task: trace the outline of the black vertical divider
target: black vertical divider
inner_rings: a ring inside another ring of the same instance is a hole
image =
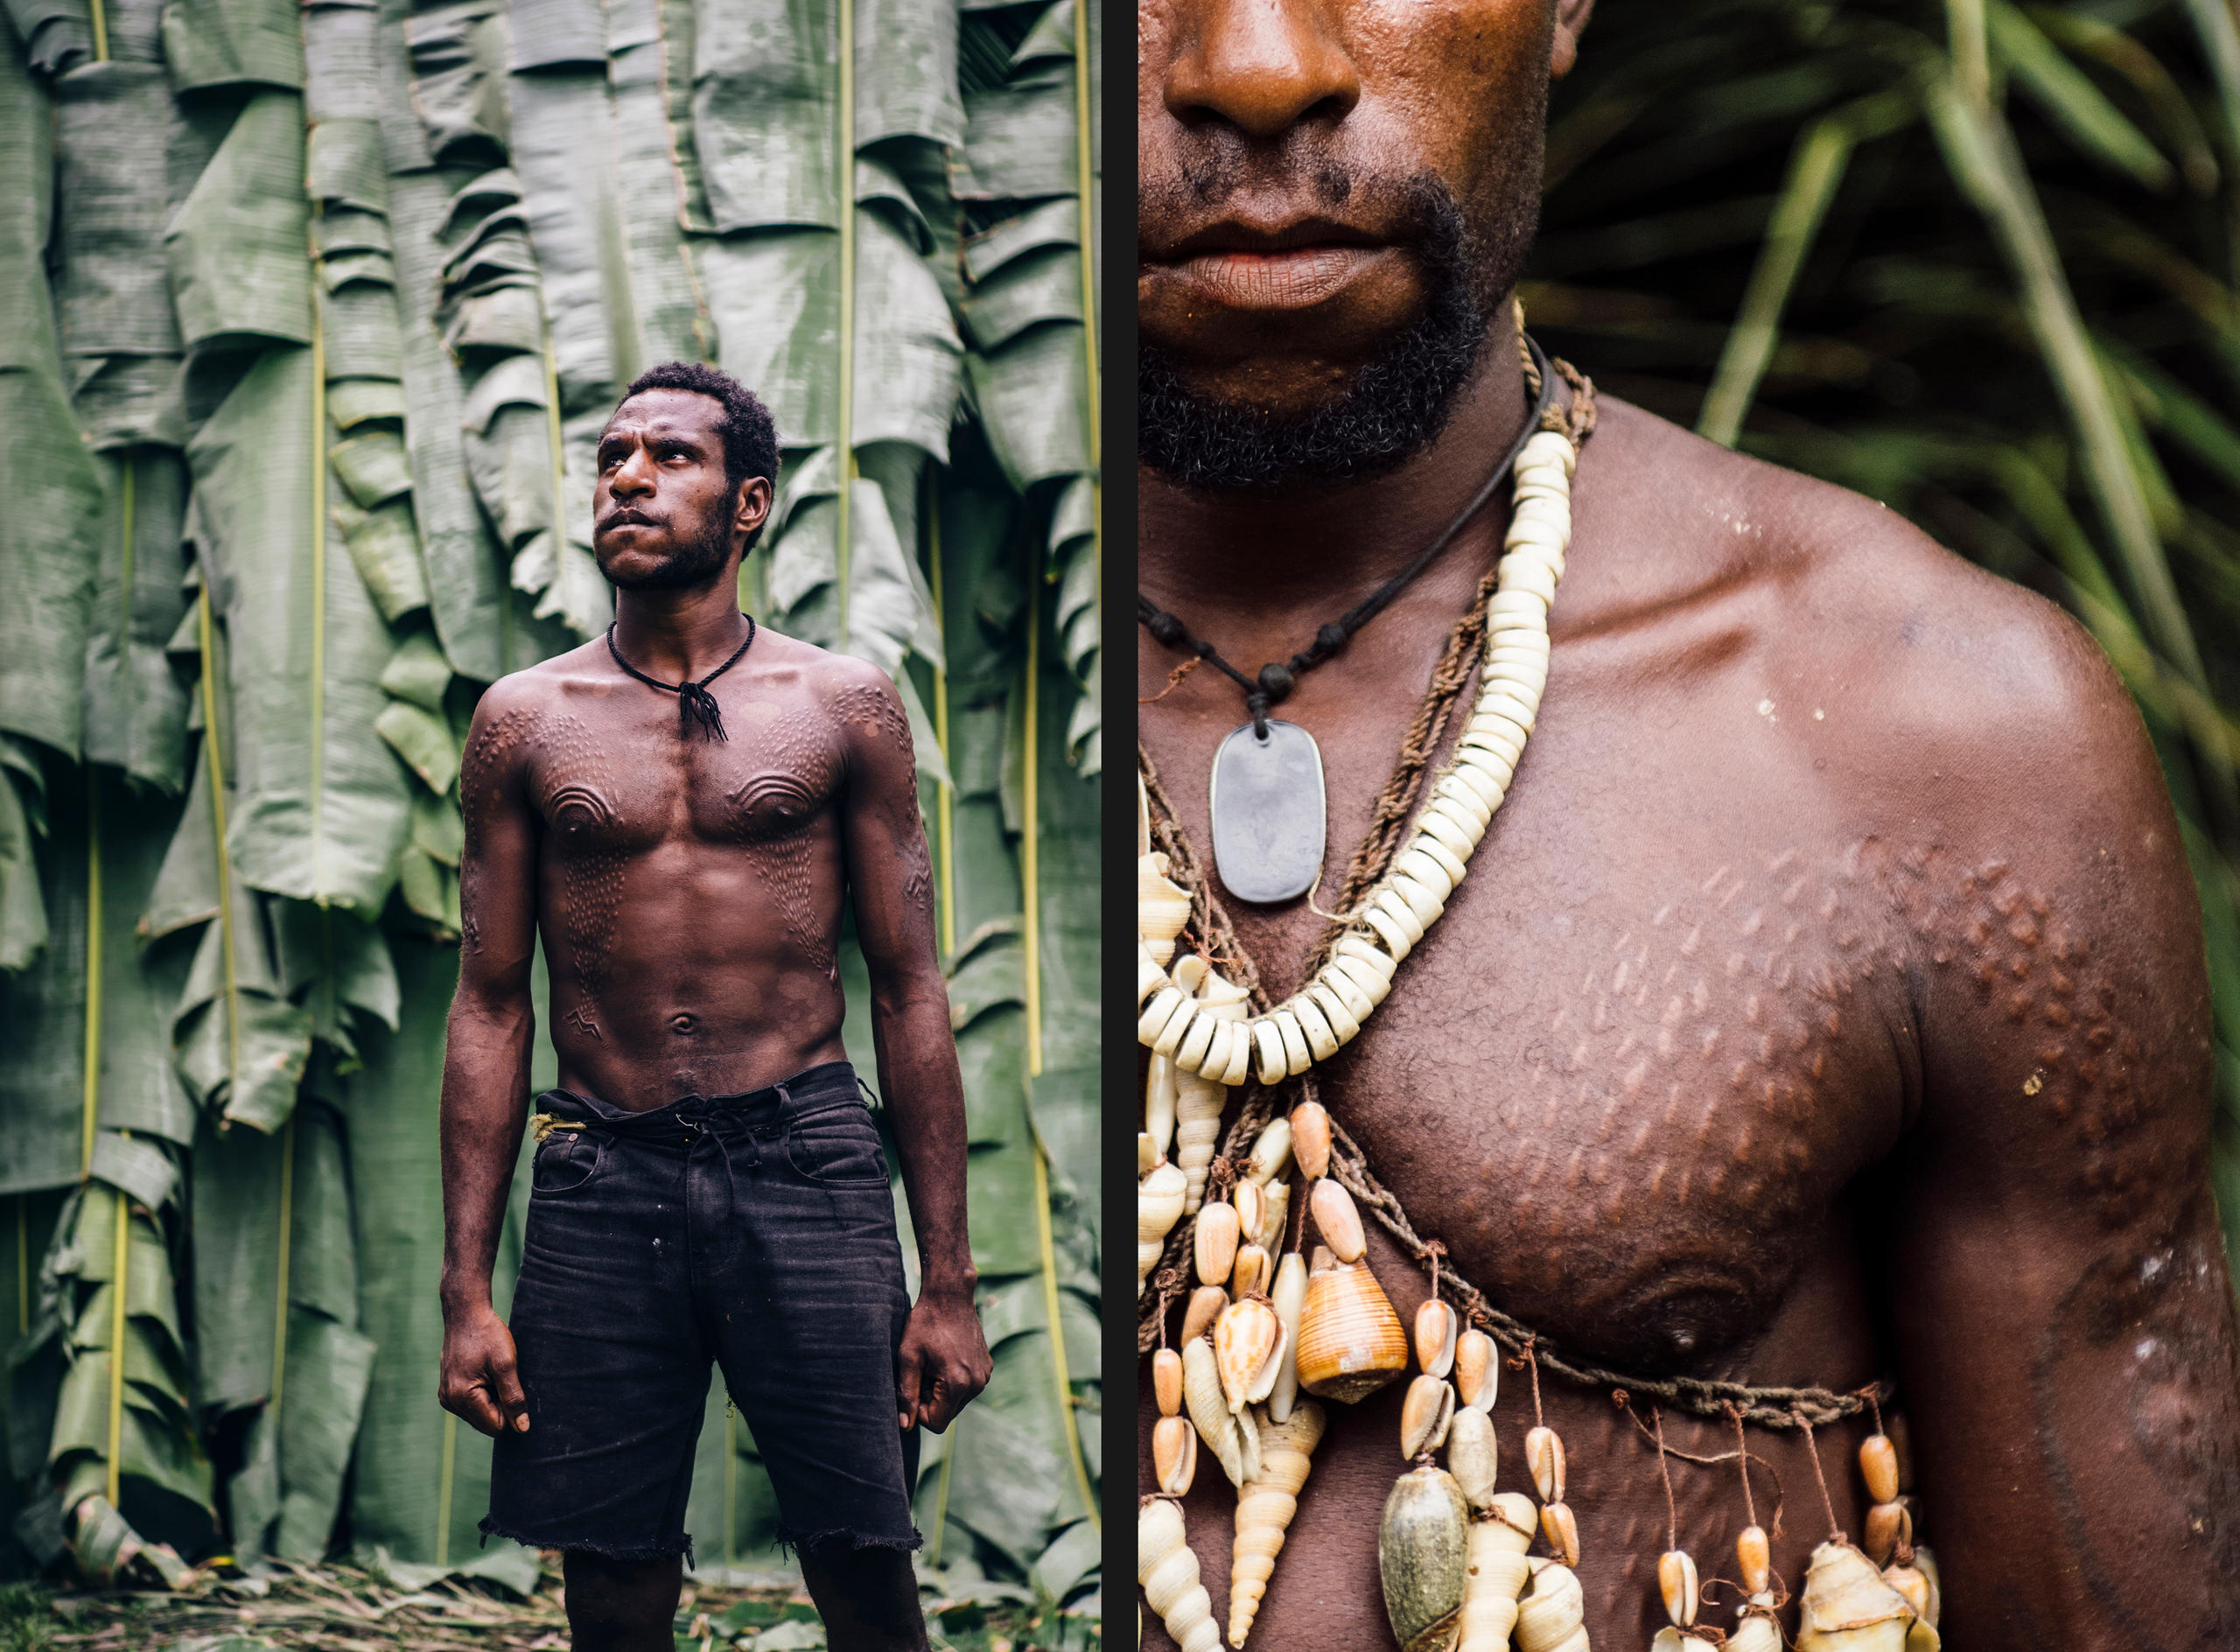
[[[1102,206],[1098,228],[1099,328],[1102,416],[1103,779],[1104,944],[1103,1136],[1103,1462],[1105,1645],[1134,1642],[1137,1369],[1132,1257],[1138,1055],[1133,1032],[1135,803],[1134,592],[1137,537],[1135,388],[1137,353],[1135,300],[1135,6],[1096,0],[1101,10]]]

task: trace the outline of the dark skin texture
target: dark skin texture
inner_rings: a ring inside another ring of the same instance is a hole
[[[560,1086],[642,1111],[685,1096],[751,1091],[816,1064],[841,1060],[844,998],[832,961],[846,900],[869,971],[879,1089],[892,1113],[922,1281],[898,1360],[899,1425],[942,1432],[986,1382],[991,1365],[976,1317],[966,1221],[964,1118],[906,718],[894,688],[876,668],[761,628],[746,656],[713,683],[729,743],[680,739],[676,701],[624,676],[601,639],[494,684],[479,705],[463,763],[462,974],[451,1016],[441,1112],[446,1233],[442,1404],[486,1433],[529,1426],[510,1334],[490,1301],[490,1270],[523,1129],[534,1016],[528,992],[534,939],[541,933],[549,962]],[[746,632],[735,604],[739,556],[772,506],[769,481],[751,478],[734,494],[724,475],[719,402],[690,391],[644,391],[619,408],[600,443],[594,550],[618,589],[616,644],[637,668],[666,682],[703,678],[737,650]],[[906,1554],[808,1550],[803,1571],[835,1648],[917,1648],[926,1643]],[[680,1577],[677,1560],[622,1562],[570,1553],[565,1573],[571,1628],[578,1650],[668,1648]],[[729,514],[730,555],[704,584],[632,589],[724,516]]]
[[[1970,1648],[2205,1648],[2240,1644],[2240,1420],[2230,1292],[2208,1185],[2209,1017],[2197,902],[2161,779],[2134,708],[2094,645],[2048,603],[1964,564],[1876,504],[1717,448],[1606,396],[1573,485],[1575,535],[1551,620],[1551,676],[1515,785],[1439,923],[1358,1040],[1320,1068],[1325,1100],[1424,1234],[1444,1239],[1460,1271],[1560,1346],[1626,1370],[1848,1389],[1894,1375],[1913,1436],[1923,1539],[1942,1563],[1944,1643]],[[1569,65],[1586,6],[1476,0],[1427,10],[1378,0],[1145,0],[1139,6],[1141,324],[1209,396],[1295,410],[1343,383],[1410,286],[1404,251],[1272,322],[1251,294],[1317,275],[1312,263],[1191,280],[1163,255],[1225,221],[1264,236],[1320,208],[1289,156],[1331,150],[1402,177],[1429,166],[1468,201],[1520,136],[1501,89]],[[1500,326],[1440,440],[1389,478],[1250,499],[1189,494],[1142,474],[1141,586],[1247,669],[1284,656],[1397,568],[1467,499],[1524,416],[1513,332]],[[1279,710],[1320,740],[1331,803],[1324,905],[1361,836],[1445,638],[1496,554],[1507,511],[1496,507]],[[1251,1640],[1263,1647],[1390,1647],[1374,1555],[1379,1511],[1401,1461],[1397,1382],[1359,1407],[1334,1406]],[[1540,1393],[1567,1450],[1589,1631],[1597,1647],[1641,1646],[1662,1623],[1655,1563],[1670,1539],[1656,1456],[1605,1394],[1546,1380]],[[1141,714],[1142,735],[1194,842],[1207,844],[1207,769],[1243,708],[1233,684],[1200,669]],[[1757,1511],[1791,1591],[1830,1523],[1799,1436],[1751,1430]],[[1733,1462],[1672,1465],[1678,1537],[1708,1578],[1733,1578],[1744,1500]],[[1296,984],[1323,922],[1301,903],[1230,910],[1273,998]],[[1224,1631],[1235,1493],[1203,1453],[1186,1517]],[[1858,1537],[1867,1502],[1853,1459],[1864,1422],[1819,1431],[1837,1524]],[[1227,145],[1264,164],[1214,206],[1156,189]],[[1509,1370],[1495,1412],[1505,1489],[1522,1489],[1530,1384]],[[1372,1222],[1369,1260],[1406,1320],[1425,1281]],[[1732,1428],[1668,1413],[1667,1441],[1704,1455],[1733,1449]],[[1139,636],[1139,696],[1158,695],[1182,656]],[[1138,1403],[1145,1488],[1152,1399]],[[1733,1591],[1704,1620],[1732,1630]],[[1172,1644],[1147,1614],[1145,1647]]]

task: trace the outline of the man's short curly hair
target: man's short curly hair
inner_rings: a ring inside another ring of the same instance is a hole
[[[677,389],[713,397],[725,410],[720,430],[724,444],[726,480],[734,494],[746,480],[760,476],[776,486],[780,467],[779,444],[774,421],[766,405],[752,392],[723,370],[703,363],[673,360],[653,367],[637,376],[628,386],[623,401],[650,389]]]

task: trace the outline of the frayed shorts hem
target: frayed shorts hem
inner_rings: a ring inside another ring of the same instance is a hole
[[[558,1538],[539,1535],[484,1517],[478,1526],[486,1539],[493,1535],[531,1548],[592,1554],[606,1559],[622,1561],[656,1560],[682,1556],[687,1566],[694,1564],[693,1544],[690,1534],[681,1534],[671,1539],[630,1544],[606,1544],[585,1538]]]
[[[828,1528],[807,1533],[780,1525],[774,1541],[782,1552],[797,1558],[802,1549],[814,1549],[844,1540],[851,1552],[872,1547],[908,1553],[922,1549],[924,1539],[914,1528],[906,1536],[890,1536],[861,1532],[848,1527]]]

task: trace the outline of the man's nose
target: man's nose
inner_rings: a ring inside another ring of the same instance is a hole
[[[641,447],[633,451],[612,473],[608,482],[610,492],[619,500],[648,495],[655,491],[654,468],[647,451]]]
[[[1166,79],[1165,103],[1177,118],[1215,116],[1257,140],[1273,139],[1312,113],[1341,119],[1360,99],[1360,82],[1355,66],[1334,32],[1331,0],[1186,0],[1179,8],[1181,38]]]

